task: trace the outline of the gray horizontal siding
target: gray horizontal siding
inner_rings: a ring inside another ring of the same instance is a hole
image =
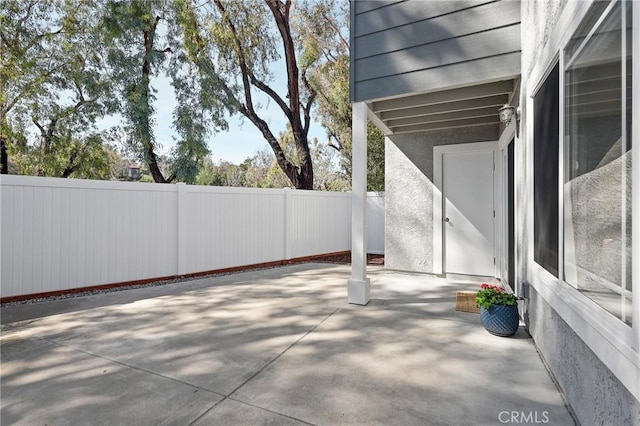
[[[384,78],[368,80],[356,84],[353,100],[357,102],[405,94],[418,93],[438,90],[451,87],[459,87],[477,84],[481,82],[497,81],[512,78],[517,75],[520,69],[520,51],[509,54],[479,59],[479,60],[454,64],[444,67],[433,68],[404,74],[388,76]]]
[[[391,5],[403,2],[408,0],[351,0],[354,5],[354,9],[356,14],[364,13]]]
[[[356,13],[359,2],[352,3],[351,18],[352,27],[351,76],[351,97],[353,101],[361,101],[416,92],[422,92],[512,77],[520,74],[520,3],[512,1],[487,2],[473,1],[426,2],[419,0],[408,0],[403,2],[389,4],[373,9],[360,8],[360,13]]]
[[[384,56],[384,60],[377,56],[356,60],[355,79],[360,82],[367,80],[439,67],[519,51],[520,47],[520,27],[518,23],[515,27],[506,27],[486,32],[450,39],[435,43],[393,52]]]
[[[435,17],[455,12],[487,3],[495,2],[495,0],[480,0],[476,1],[462,0],[438,1],[408,0],[403,2],[391,2],[383,7],[368,10],[366,13],[356,13],[359,25],[355,30],[355,36],[359,37],[363,35],[411,24],[427,19],[431,19]],[[356,6],[362,2],[355,2]]]
[[[357,48],[354,53],[356,59],[361,59],[366,57],[373,56],[437,42],[480,32],[487,30],[487,23],[490,23],[492,28],[497,28],[514,25],[520,23],[519,2],[507,1],[496,4],[484,4],[480,6],[461,10],[457,13],[438,16],[427,20],[422,20],[413,24],[390,28],[386,31],[381,31],[357,37]],[[357,25],[361,26],[365,24],[358,21]]]

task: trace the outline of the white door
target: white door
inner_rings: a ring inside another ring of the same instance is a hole
[[[444,253],[443,266],[446,273],[486,276],[495,276],[495,242],[494,177],[494,149],[469,151],[442,152],[442,166],[443,235]]]

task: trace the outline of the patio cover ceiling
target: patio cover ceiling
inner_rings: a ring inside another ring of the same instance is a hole
[[[519,79],[510,79],[477,85],[444,90],[377,101],[369,103],[369,117],[386,135],[475,126],[490,124],[499,124],[498,110],[506,103],[510,103],[519,83]]]

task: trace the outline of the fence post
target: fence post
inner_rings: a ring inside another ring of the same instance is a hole
[[[290,223],[293,219],[291,192],[290,188],[284,188],[284,254],[284,259],[287,260],[292,258],[291,251],[291,228]]]
[[[177,228],[176,232],[177,264],[176,275],[183,275],[188,272],[186,271],[187,251],[187,237],[186,202],[186,190],[187,188],[185,183],[180,182],[176,184],[177,192],[176,202],[177,204]]]

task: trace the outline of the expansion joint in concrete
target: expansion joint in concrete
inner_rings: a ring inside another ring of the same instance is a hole
[[[282,416],[307,424],[312,424],[305,421],[280,413],[267,409],[263,407],[254,405],[238,399],[230,397],[235,393],[256,377],[306,337],[337,312],[340,308],[336,308],[319,322],[308,330],[281,352],[272,359],[270,360],[242,383],[226,395],[224,395],[223,399],[219,401],[195,419],[195,420],[189,424],[192,425],[196,423],[208,413],[216,407],[228,399],[244,404]]]
[[[192,383],[161,374],[151,370],[146,369],[98,354],[61,342],[45,338],[34,338],[34,339],[48,342],[56,345],[61,346],[83,353],[87,355],[105,360],[111,363],[117,364],[135,370],[152,375],[197,389],[212,393],[221,396],[225,396],[218,392],[196,385]]]

